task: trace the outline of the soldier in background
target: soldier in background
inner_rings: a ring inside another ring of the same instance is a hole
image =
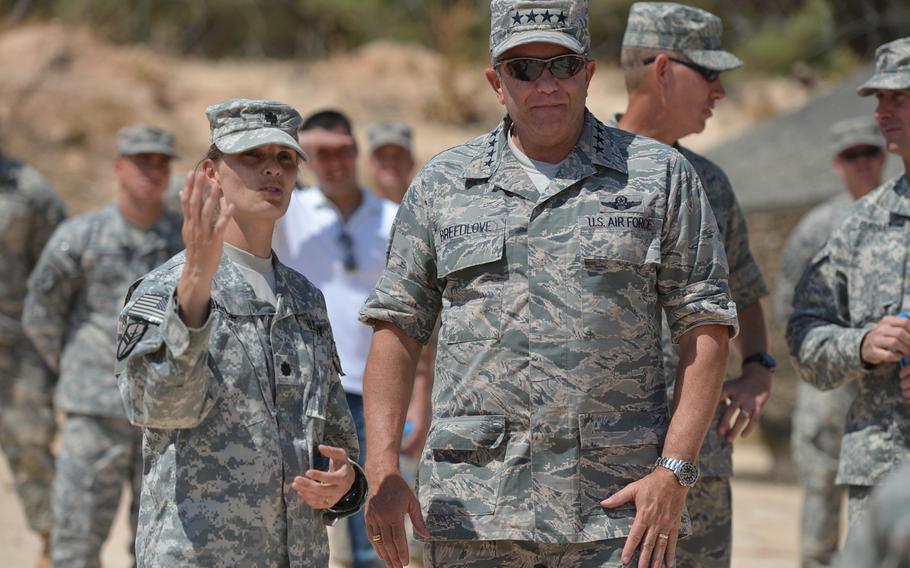
[[[836,552],[840,530],[840,513],[843,490],[835,484],[841,444],[847,412],[856,392],[856,385],[852,383],[824,392],[800,380],[793,418],[792,451],[803,489],[800,548],[802,568],[818,568],[829,566]],[[862,197],[880,185],[885,162],[884,141],[876,123],[870,116],[839,121],[830,128],[833,158],[831,167],[842,179],[846,190],[811,210],[799,223],[789,238],[781,256],[775,295],[775,312],[779,320],[785,323],[790,315],[794,289],[813,256],[821,249],[833,229],[839,226],[850,210],[853,201]]]
[[[397,204],[401,203],[413,177],[415,162],[412,152],[412,128],[403,122],[378,122],[369,126],[367,132],[369,159],[368,164],[370,177],[373,183],[373,189],[375,193]]]
[[[45,557],[49,552],[51,524],[50,497],[54,471],[51,448],[55,427],[51,395],[56,378],[35,350],[24,333],[20,322],[25,299],[27,278],[37,262],[42,250],[55,228],[65,217],[63,205],[46,180],[32,168],[0,153],[0,264],[4,273],[0,279],[0,447],[7,458],[30,529],[42,538]]]
[[[375,328],[364,381],[369,452],[366,460],[372,488],[366,516],[372,542],[389,567],[407,563],[403,519],[407,513],[425,539],[428,565],[465,568],[534,566],[613,567],[636,560],[641,565],[673,564],[686,493],[698,478],[694,463],[718,401],[730,336],[737,324],[727,282],[727,266],[715,222],[695,170],[677,151],[656,141],[607,127],[584,108],[596,64],[591,57],[586,0],[542,2],[495,0],[491,4],[490,65],[486,77],[508,116],[489,133],[440,154],[423,167],[408,191],[395,222],[386,268],[359,317]],[[420,467],[417,500],[402,478],[397,460],[413,372],[421,346],[431,338],[438,316],[441,323],[433,397],[433,422]],[[682,350],[675,413],[669,416],[660,352],[661,307]]]
[[[699,458],[700,481],[689,492],[686,503],[692,522],[692,534],[679,542],[677,566],[686,567],[726,567],[730,565],[732,533],[731,488],[733,440],[740,434],[745,437],[754,429],[769,398],[774,361],[768,353],[764,317],[760,299],[769,292],[749,247],[746,222],[727,177],[721,168],[703,156],[679,145],[679,139],[703,131],[714,105],[726,96],[719,75],[742,65],[734,55],[721,49],[722,21],[709,12],[682,4],[654,2],[632,4],[623,40],[621,61],[629,96],[627,112],[617,116],[611,125],[675,146],[691,163],[698,174],[718,224],[730,269],[730,287],[740,321],[740,334],[734,343],[742,359],[742,375],[725,382],[722,397]],[[671,341],[670,331],[664,322],[662,339],[668,395],[672,405],[674,380],[679,362],[678,346]]]
[[[907,568],[910,564],[910,463],[905,463],[890,474],[872,494],[866,519],[856,527],[856,531],[835,564],[840,568],[874,567],[879,568]]]
[[[876,51],[876,74],[858,89],[861,96],[875,95],[878,100],[875,116],[886,142],[886,149],[903,159],[905,173],[879,187],[854,205],[843,223],[836,228],[821,251],[815,257],[797,287],[787,330],[788,344],[802,379],[826,391],[854,381],[859,392],[849,408],[836,482],[848,486],[848,517],[850,532],[861,522],[873,487],[910,455],[910,366],[899,367],[902,356],[910,354],[910,319],[899,315],[910,310],[910,276],[906,269],[910,254],[910,185],[906,176],[910,168],[910,36],[884,45]]]
[[[45,361],[60,377],[55,396],[55,407],[66,415],[53,493],[53,562],[60,568],[98,567],[101,545],[108,535],[125,483],[132,484],[132,522],[135,529],[141,471],[140,431],[128,423],[114,374],[117,317],[131,283],[181,250],[180,218],[163,210],[162,198],[169,182],[171,160],[175,156],[173,135],[157,128],[139,125],[122,129],[119,134],[119,154],[112,167],[119,186],[115,203],[66,221],[54,232],[30,278],[22,325]]]

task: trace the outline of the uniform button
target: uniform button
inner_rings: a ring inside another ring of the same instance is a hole
[[[290,376],[291,372],[291,368],[288,362],[284,361],[281,365],[281,371],[284,376]]]

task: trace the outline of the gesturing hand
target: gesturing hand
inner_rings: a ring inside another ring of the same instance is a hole
[[[740,433],[743,438],[747,437],[757,426],[764,409],[770,397],[773,373],[768,369],[757,363],[749,363],[743,370],[743,374],[738,378],[729,381],[724,384],[721,398],[728,405],[716,432],[731,444]]]
[[[191,327],[199,327],[204,324],[208,315],[212,279],[218,268],[223,250],[224,234],[234,210],[233,205],[228,205],[219,215],[217,206],[222,194],[220,186],[217,182],[211,182],[211,189],[206,197],[205,190],[210,184],[203,172],[191,172],[187,177],[184,187],[180,194],[184,215],[182,234],[186,250],[186,261],[183,268],[177,290],[181,316],[185,323]]]
[[[898,362],[902,355],[910,354],[910,319],[896,316],[884,316],[873,329],[866,334],[862,341],[860,352],[862,361],[867,364],[873,365]]]
[[[356,474],[348,459],[345,449],[321,444],[318,448],[320,454],[330,459],[329,471],[310,469],[302,476],[295,477],[292,483],[292,487],[307,504],[314,509],[322,509],[329,508],[340,500],[351,488],[355,480]]]

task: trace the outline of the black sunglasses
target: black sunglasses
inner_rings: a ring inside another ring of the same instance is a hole
[[[671,57],[667,57],[671,61],[686,66],[700,74],[708,83],[712,83],[719,78],[721,71],[712,70],[699,65],[693,62]],[[651,56],[642,60],[642,65],[648,65],[652,63],[656,60],[657,56]]]
[[[353,239],[348,233],[343,230],[338,237],[338,241],[343,249],[343,257],[342,262],[345,270],[349,272],[357,271],[357,263],[353,248]]]
[[[840,159],[847,161],[854,161],[863,158],[871,158],[878,157],[882,152],[882,148],[875,146],[863,146],[861,147],[848,149],[841,152],[839,154]]]
[[[548,69],[554,78],[561,79],[567,79],[577,75],[584,66],[585,57],[574,54],[564,54],[545,59],[523,57],[503,60],[496,63],[496,67],[503,66],[508,75],[518,80],[526,82],[535,81]]]

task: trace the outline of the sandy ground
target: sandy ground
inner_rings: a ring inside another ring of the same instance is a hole
[[[759,444],[747,441],[737,448],[735,463],[738,478],[734,478],[733,490],[734,506],[734,535],[733,568],[796,568],[798,544],[798,509],[801,497],[799,488],[792,484],[766,481],[772,468],[770,457]],[[35,565],[40,548],[38,540],[28,531],[13,489],[11,477],[5,460],[0,460],[0,550],[2,557],[1,565],[12,568],[29,568]],[[104,568],[125,568],[129,566],[127,550],[129,536],[124,498],[112,535],[103,549],[102,564]]]

